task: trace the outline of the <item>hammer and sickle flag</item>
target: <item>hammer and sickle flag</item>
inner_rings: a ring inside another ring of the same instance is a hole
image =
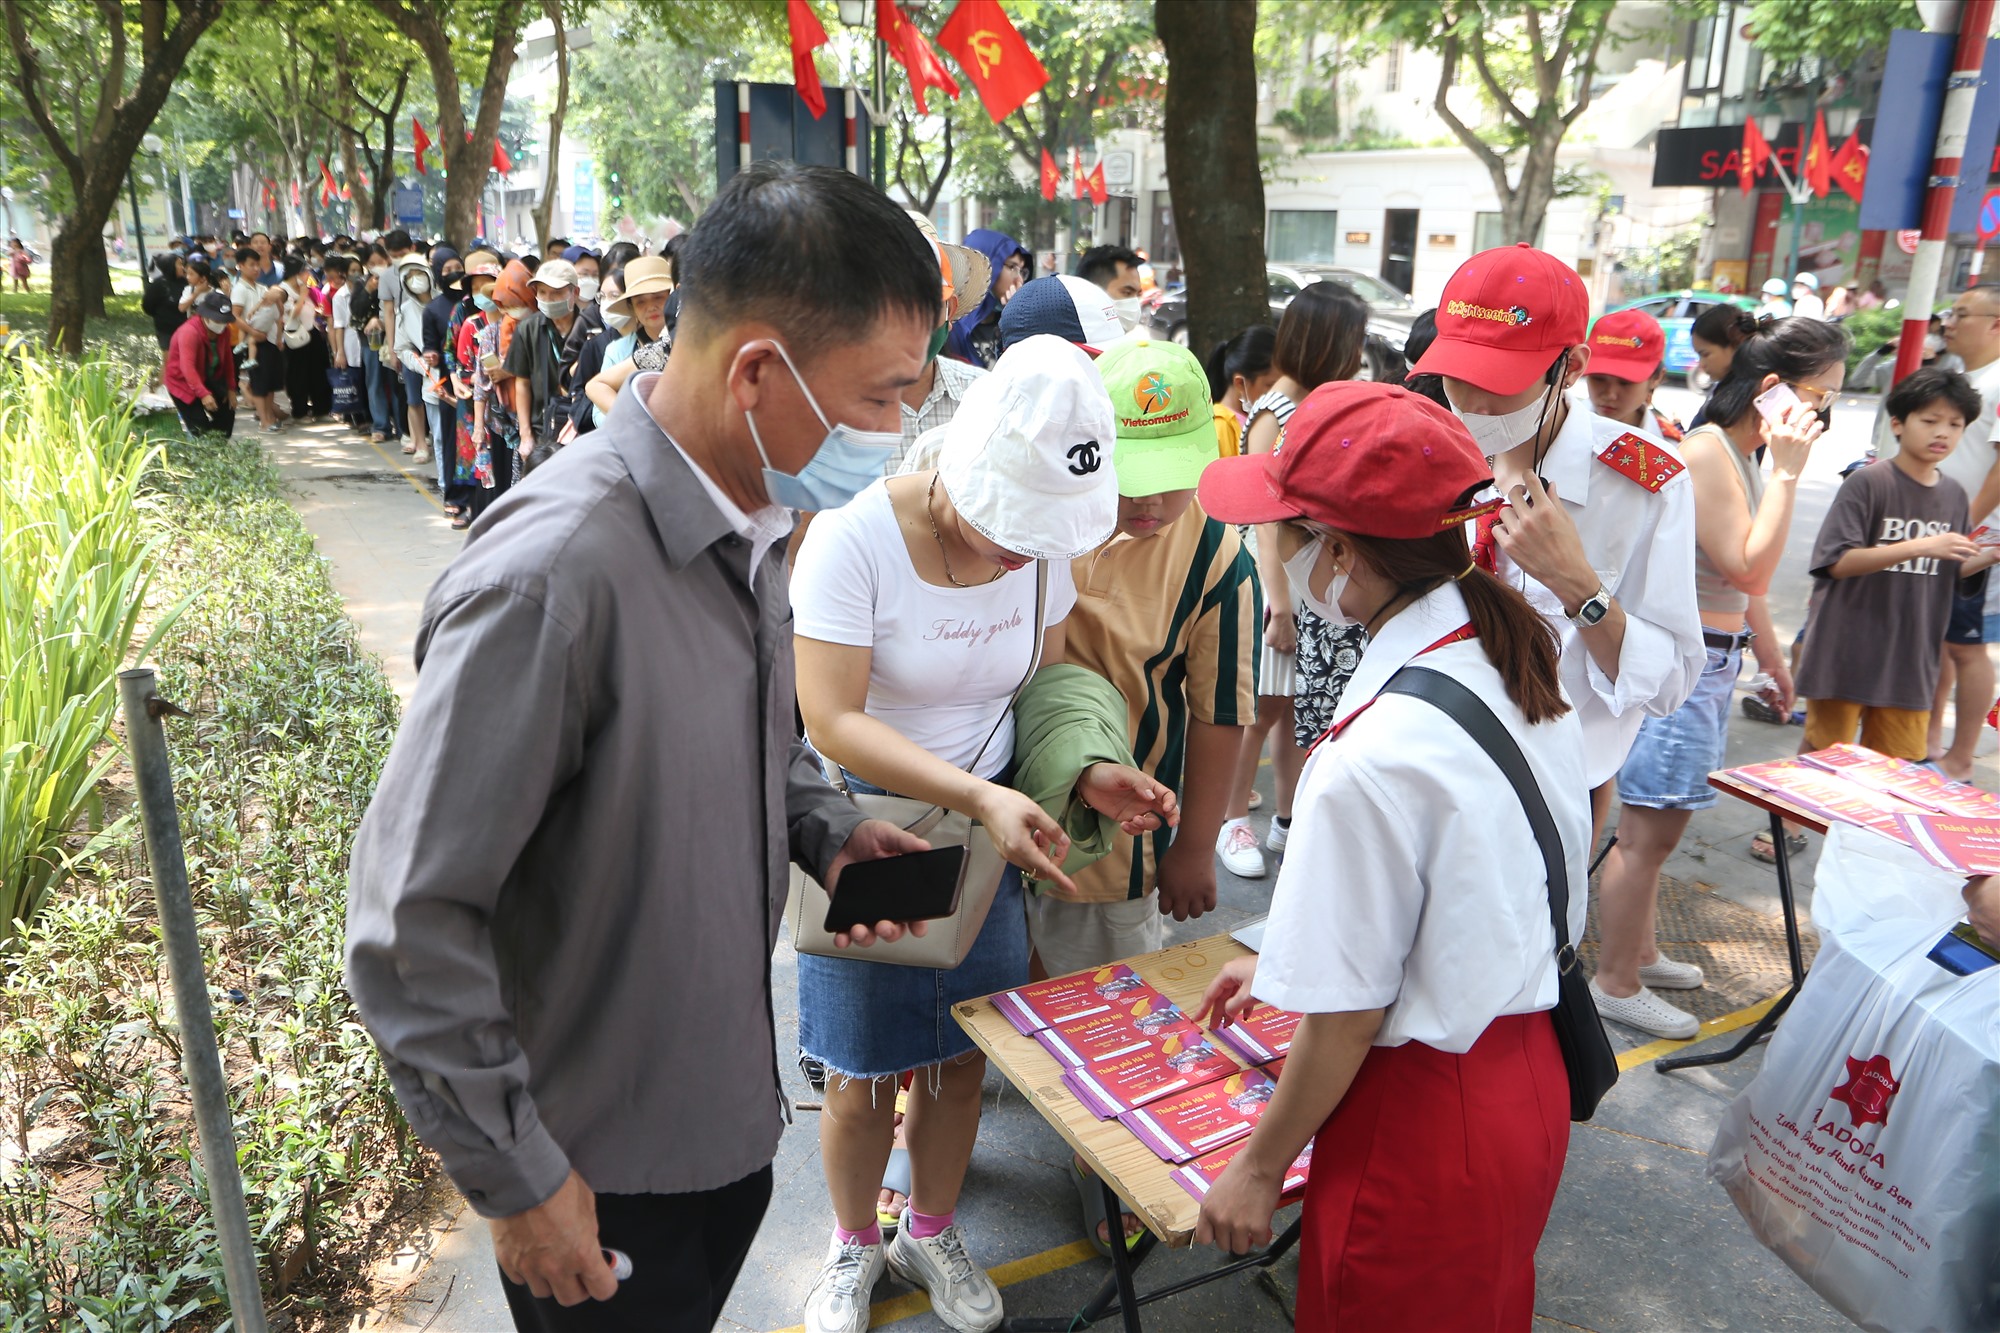
[[[1013,112],[1049,81],[1047,72],[1010,21],[998,0],[961,0],[938,34],[938,43],[955,58],[971,80],[989,117],[997,123]]]

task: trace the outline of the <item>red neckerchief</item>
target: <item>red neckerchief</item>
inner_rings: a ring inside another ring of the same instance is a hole
[[[1497,563],[1498,547],[1494,531],[1502,511],[1496,510],[1481,516],[1475,520],[1475,535],[1471,547],[1472,560],[1479,568],[1497,576],[1499,572]]]
[[[1346,717],[1335,723],[1309,748],[1314,749],[1327,741],[1335,739],[1380,698],[1379,694],[1356,709]],[[1476,638],[1476,629],[1468,623],[1440,638],[1414,655],[1412,660],[1451,644]]]

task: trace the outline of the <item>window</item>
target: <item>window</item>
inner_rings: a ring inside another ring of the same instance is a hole
[[[1403,45],[1399,40],[1390,44],[1385,55],[1383,83],[1383,91],[1392,93],[1400,91],[1403,54]]]
[[[1298,285],[1285,275],[1267,270],[1267,289],[1268,299],[1274,302],[1288,301],[1297,295],[1300,289]]]
[[[1473,234],[1473,249],[1475,253],[1507,244],[1503,227],[1503,215],[1498,212],[1480,212],[1475,214]],[[1547,221],[1545,216],[1538,225],[1534,244],[1539,248],[1545,247]]]
[[[1299,211],[1275,210],[1270,213],[1268,233],[1268,259],[1279,262],[1332,262],[1335,258],[1337,212],[1333,211]]]

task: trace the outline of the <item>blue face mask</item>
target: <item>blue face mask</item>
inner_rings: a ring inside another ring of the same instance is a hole
[[[781,344],[772,342],[828,434],[808,464],[796,475],[774,469],[751,412],[745,411],[746,420],[763,464],[763,477],[770,502],[794,510],[818,512],[841,507],[882,476],[902,445],[902,432],[869,432],[829,421]]]
[[[489,314],[493,313],[498,309],[497,302],[487,294],[481,293],[474,295],[474,304],[481,311]]]

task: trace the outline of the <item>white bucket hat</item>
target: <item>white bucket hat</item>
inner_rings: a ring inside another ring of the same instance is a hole
[[[1117,429],[1111,400],[1088,355],[1075,345],[1051,334],[1024,339],[1001,357],[991,373],[972,383],[946,431],[938,463],[940,479],[959,516],[986,538],[1009,552],[1034,559],[1071,560],[1108,541],[1117,524],[1118,491],[1113,459]]]

